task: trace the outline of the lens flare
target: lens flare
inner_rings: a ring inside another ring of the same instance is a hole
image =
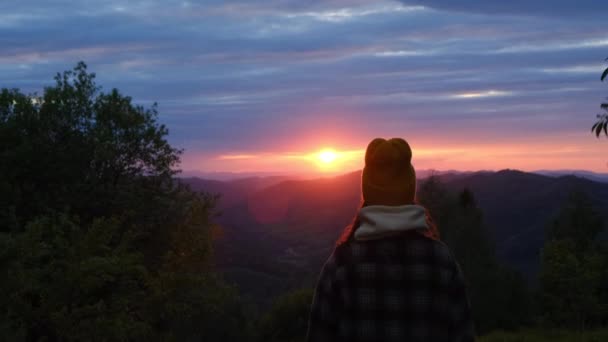
[[[336,160],[337,156],[336,152],[332,150],[328,149],[323,150],[318,153],[318,158],[320,162],[326,164],[330,164]]]

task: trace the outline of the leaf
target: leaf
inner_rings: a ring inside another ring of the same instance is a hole
[[[602,74],[601,77],[601,81],[605,81],[603,80],[607,77],[605,76],[608,76],[608,68],[606,68]]]
[[[603,124],[603,130],[605,135],[608,136],[608,132],[607,127],[608,125],[608,121],[605,121]]]
[[[602,122],[598,122],[597,126],[595,128],[595,133],[596,137],[600,137],[598,136],[600,135],[603,124]]]
[[[599,123],[600,122],[597,122],[592,126],[591,131],[592,132],[596,131],[595,130],[595,129]]]

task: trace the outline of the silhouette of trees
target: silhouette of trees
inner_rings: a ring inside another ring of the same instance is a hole
[[[594,208],[589,198],[581,193],[573,193],[559,213],[547,228],[547,241],[542,253],[540,280],[541,280],[541,300],[546,321],[556,325],[584,330],[589,327],[605,324],[608,317],[608,290],[605,285],[608,278],[608,251],[604,242],[597,238],[604,227],[602,218]]]
[[[4,271],[0,285],[0,335],[5,340],[201,340],[243,340],[243,314],[235,291],[220,280],[211,268],[211,238],[214,197],[193,192],[173,179],[182,153],[167,142],[168,129],[157,122],[157,109],[133,105],[131,98],[114,89],[105,93],[95,83],[95,75],[81,62],[72,70],[57,74],[54,85],[45,88],[42,95],[21,93],[18,89],[1,89],[0,94],[0,266]]]
[[[473,193],[467,188],[456,194],[447,190],[438,177],[433,176],[422,183],[417,194],[419,202],[429,210],[438,225],[442,240],[450,247],[461,267],[465,276],[471,303],[473,315],[478,333],[484,333],[497,329],[513,329],[528,323],[530,318],[530,300],[528,290],[523,278],[519,273],[501,264],[496,257],[495,249],[483,220],[483,216]]]

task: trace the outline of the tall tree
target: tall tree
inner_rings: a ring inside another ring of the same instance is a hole
[[[156,106],[145,108],[132,103],[132,99],[115,89],[105,93],[95,84],[95,75],[81,62],[72,70],[57,74],[54,85],[45,88],[42,95],[21,93],[18,89],[1,89],[0,94],[0,251],[0,267],[6,271],[0,284],[0,335],[7,340],[145,340],[154,339],[201,340],[226,340],[243,339],[243,315],[234,290],[224,285],[212,270],[210,236],[215,199],[211,196],[195,193],[174,180],[181,151],[168,144],[166,127],[158,123]]]
[[[5,182],[8,198],[12,200],[8,209],[22,220],[18,224],[51,210],[61,211],[68,210],[77,214],[84,219],[112,214],[128,205],[133,209],[133,201],[151,194],[142,194],[147,191],[166,193],[167,188],[172,186],[172,176],[179,161],[180,151],[172,147],[166,140],[168,131],[165,126],[158,123],[156,105],[148,109],[132,104],[132,99],[115,89],[105,94],[95,83],[95,74],[87,72],[85,63],[81,62],[73,70],[56,75],[54,86],[46,87],[42,96],[36,94],[26,95],[15,89],[2,89],[0,93],[0,140],[0,174]]]
[[[432,175],[420,183],[416,195],[417,202],[424,206],[433,220],[438,224],[440,231],[444,222],[450,216],[451,204],[453,201],[452,194],[448,192],[441,180],[437,175]]]
[[[467,189],[455,194],[447,190],[438,177],[432,177],[421,184],[417,195],[419,202],[429,210],[438,224],[442,240],[449,246],[462,268],[468,288],[472,309],[477,331],[483,333],[496,329],[512,329],[527,323],[529,316],[529,297],[526,285],[522,277],[516,272],[500,264],[496,256],[495,249],[483,220],[482,212],[473,193]]]

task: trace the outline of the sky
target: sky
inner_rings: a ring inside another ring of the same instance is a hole
[[[607,139],[598,139],[589,132],[601,103],[608,94],[608,85],[599,81],[602,70],[608,66],[608,33],[605,29],[608,1],[584,0],[489,1],[485,0],[431,0],[375,1],[352,0],[182,1],[4,0],[0,4],[0,87],[19,88],[26,92],[41,91],[57,72],[69,69],[84,60],[104,89],[116,88],[146,107],[157,101],[160,121],[169,128],[171,144],[184,149],[181,168],[188,172],[257,172],[315,174],[348,172],[362,167],[365,145],[375,137],[403,137],[411,144],[416,169],[495,170],[510,168],[530,171],[542,169],[582,169],[608,173]],[[333,150],[332,158],[320,159],[321,151]]]

